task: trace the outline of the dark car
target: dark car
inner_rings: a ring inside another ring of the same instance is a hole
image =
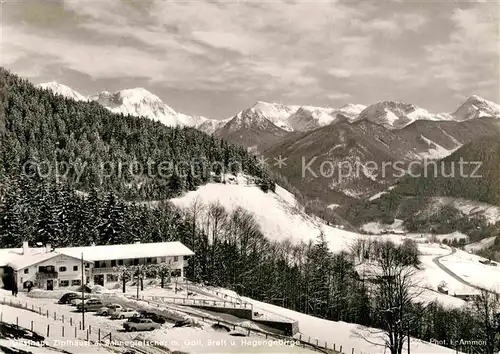
[[[69,304],[72,300],[80,297],[82,295],[75,293],[66,293],[59,299],[58,303],[61,304]]]
[[[154,322],[158,323],[159,324],[163,324],[167,321],[166,320],[163,316],[156,314],[158,313],[143,311],[140,313],[140,317],[142,318],[146,318],[150,319]]]
[[[83,303],[81,303],[77,305],[77,309],[78,311],[82,311],[83,309],[88,312],[95,311],[96,311],[103,307],[104,305],[101,300],[93,298],[87,300]]]

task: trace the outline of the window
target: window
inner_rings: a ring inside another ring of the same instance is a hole
[[[24,274],[28,274],[29,272],[29,268],[25,268],[27,269],[24,269]]]
[[[79,279],[75,279],[73,280],[72,281],[72,286],[77,286],[81,285],[81,280]]]
[[[106,282],[116,282],[120,279],[119,278],[118,274],[107,274],[106,277]]]
[[[152,258],[147,258],[146,261],[147,265],[148,264],[152,263]]]
[[[59,280],[59,286],[61,287],[65,287],[69,286],[69,281],[67,280]]]
[[[54,272],[55,272],[55,267],[53,266],[46,266],[45,268],[45,272],[49,273]]]
[[[111,267],[115,267],[116,265],[116,260],[111,260]]]
[[[165,263],[166,261],[166,257],[160,257],[160,262]]]
[[[85,268],[89,268],[90,267],[90,263],[85,263]]]
[[[124,264],[123,260],[118,260],[118,265],[122,266]]]
[[[59,267],[59,271],[62,272],[64,272],[68,269],[64,266],[60,266],[62,267]]]
[[[133,260],[133,264],[136,265],[140,264],[139,263],[139,259],[137,258]]]
[[[100,262],[99,261],[95,261],[95,268],[100,268]]]
[[[174,256],[174,262],[177,262],[178,260],[178,256]]]
[[[73,271],[78,271],[78,266],[76,265],[73,266]]]
[[[43,273],[45,273],[46,269],[46,267],[44,266],[39,266],[38,271],[38,272]]]

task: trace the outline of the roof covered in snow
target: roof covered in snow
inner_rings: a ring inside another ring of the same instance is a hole
[[[127,259],[154,257],[177,256],[190,256],[195,254],[192,251],[180,242],[161,242],[159,243],[143,243],[112,245],[104,245],[79,247],[59,248],[55,250],[60,253],[75,257],[79,257],[83,254],[84,259],[93,261],[104,260]]]
[[[61,254],[61,253],[53,251],[47,251],[45,247],[41,248],[27,248],[23,254],[23,248],[0,249],[0,266],[7,266],[12,268],[18,270],[37,264],[55,257]],[[85,259],[86,262],[90,260]],[[67,256],[74,257],[69,255]]]

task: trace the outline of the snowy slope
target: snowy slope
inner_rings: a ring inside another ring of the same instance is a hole
[[[59,95],[78,101],[88,101],[88,99],[76,91],[65,85],[57,83],[58,82],[46,82],[48,83],[43,83],[36,85],[36,86],[46,90],[49,90],[55,94]]]
[[[209,204],[218,202],[229,211],[235,210],[239,206],[253,213],[264,235],[271,240],[277,240],[281,241],[289,239],[293,242],[316,240],[322,230],[333,251],[339,251],[346,248],[359,237],[364,237],[357,234],[328,226],[306,215],[290,204],[290,197],[283,198],[272,192],[266,193],[262,192],[259,187],[252,187],[241,185],[233,185],[212,183],[200,187],[195,191],[188,192],[184,196],[170,200],[176,205],[187,208],[196,200]]]

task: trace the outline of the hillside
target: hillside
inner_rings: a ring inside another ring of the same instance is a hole
[[[256,164],[256,158],[239,148],[190,128],[172,128],[146,118],[114,113],[94,102],[76,101],[34,86],[30,83],[1,69],[1,74],[5,81],[5,121],[0,124],[6,128],[1,137],[0,156],[0,178],[16,176],[23,172],[32,175],[42,173],[49,181],[62,180],[80,190],[87,191],[94,187],[109,191],[113,191],[127,199],[164,199],[207,182],[211,177],[210,173],[240,168],[255,176],[262,177],[264,172]],[[55,167],[61,167],[65,163],[66,170],[57,172]],[[41,163],[45,163],[43,171],[38,171]]]
[[[498,119],[480,118],[462,122],[440,121],[426,121],[418,120],[398,130],[386,128],[367,119],[352,123],[340,121],[313,131],[290,135],[283,140],[269,147],[263,154],[271,160],[279,156],[286,158],[286,166],[276,170],[283,175],[307,197],[320,199],[329,204],[340,204],[357,199],[368,198],[392,185],[404,174],[410,162],[439,159],[448,156],[463,145],[480,138],[489,136],[500,137],[500,127]],[[332,174],[331,165],[336,169]],[[321,174],[321,164],[325,167]]]
[[[395,193],[413,196],[437,196],[462,198],[496,205],[500,205],[500,154],[500,139],[495,136],[482,138],[465,145],[449,156],[439,161],[436,166],[432,165],[426,169],[419,170],[422,176],[414,178],[409,176],[402,179],[394,190]]]

